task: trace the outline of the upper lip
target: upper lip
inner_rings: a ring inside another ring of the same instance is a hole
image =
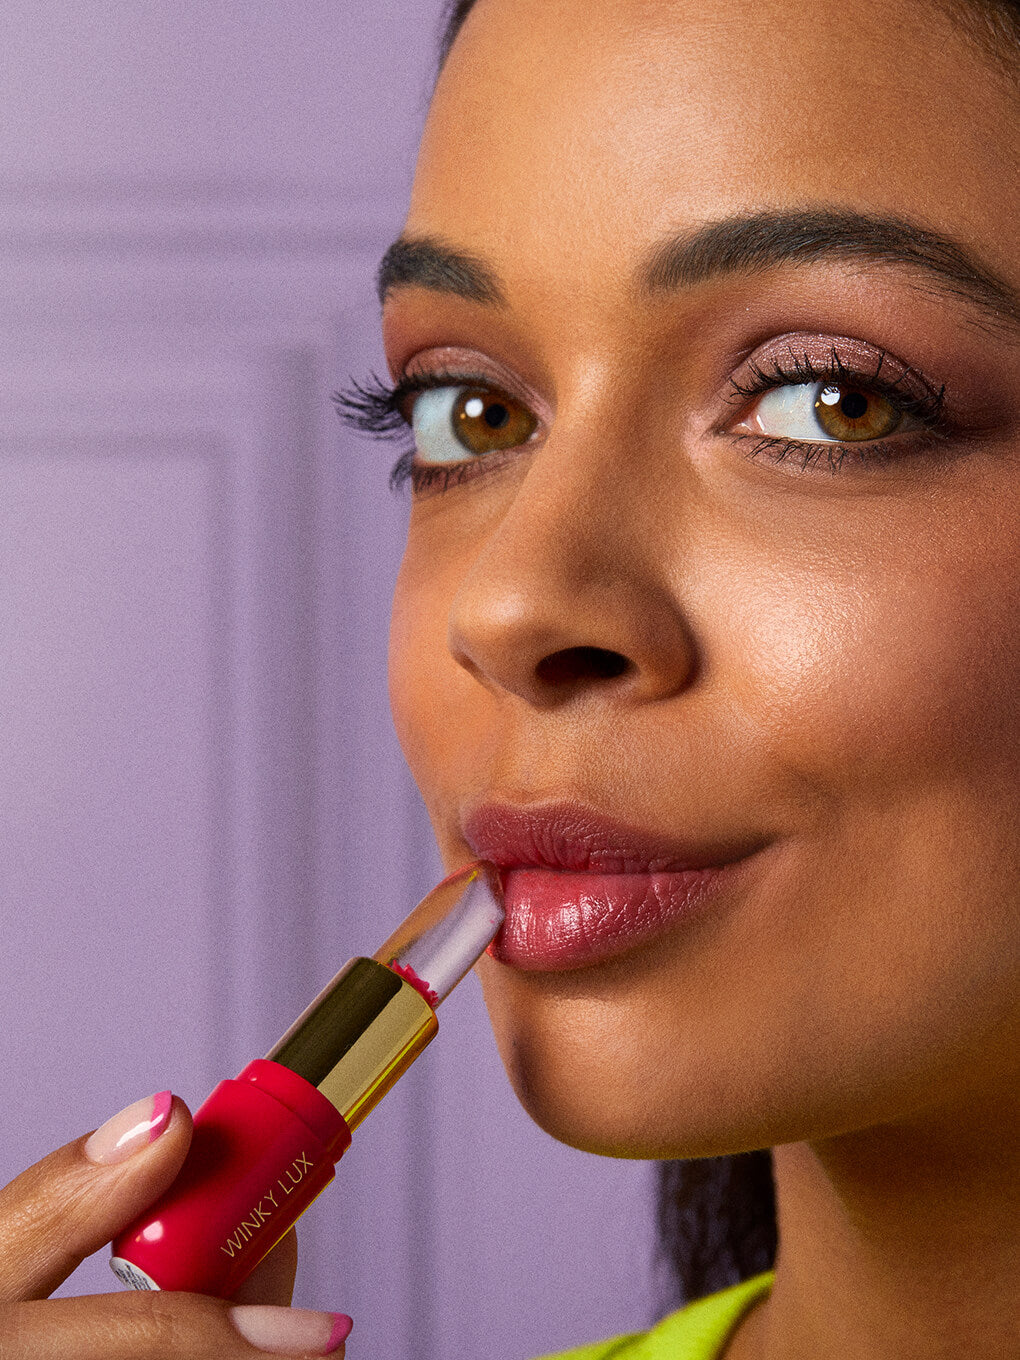
[[[674,872],[720,866],[735,861],[758,847],[688,842],[635,828],[582,803],[564,801],[534,805],[489,802],[472,809],[462,820],[462,834],[475,855],[503,868],[534,866],[574,872],[628,873]]]

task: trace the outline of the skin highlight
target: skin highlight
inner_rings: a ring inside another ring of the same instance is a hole
[[[429,112],[404,237],[437,239],[490,267],[503,301],[398,280],[385,301],[384,332],[392,375],[462,365],[484,373],[538,418],[534,441],[480,460],[469,481],[416,496],[394,604],[389,681],[396,726],[449,869],[472,857],[462,820],[484,800],[536,805],[571,797],[637,826],[695,841],[757,845],[734,892],[660,939],[589,968],[529,973],[484,957],[478,968],[507,1072],[527,1110],[557,1139],[609,1156],[700,1157],[774,1146],[781,1243],[774,1290],[734,1334],[725,1360],[943,1360],[1013,1354],[1020,1346],[1015,1287],[1020,1150],[1018,948],[1020,748],[1020,334],[896,265],[829,257],[649,292],[636,282],[663,238],[741,213],[829,207],[914,221],[959,243],[1008,287],[1020,288],[1016,100],[1007,80],[934,6],[730,1],[710,11],[674,1],[480,0],[453,47]],[[750,456],[740,431],[760,399],[734,403],[727,381],[774,344],[789,352],[885,353],[944,392],[949,430],[935,443],[893,434],[886,458],[829,466]],[[610,677],[585,664],[582,646],[616,654],[628,664]]]

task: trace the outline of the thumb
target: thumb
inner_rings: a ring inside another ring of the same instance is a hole
[[[114,1116],[91,1135],[86,1134],[46,1156],[0,1190],[0,1303],[47,1298],[87,1256],[103,1247],[170,1186],[185,1159],[191,1139],[192,1120],[185,1103],[167,1091],[139,1100]]]

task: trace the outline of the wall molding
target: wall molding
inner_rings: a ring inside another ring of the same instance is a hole
[[[267,180],[94,179],[0,179],[0,336],[9,355],[34,334],[56,331],[65,345],[71,327],[87,346],[90,328],[102,326],[104,335],[147,328],[149,346],[173,330],[210,332],[259,331],[278,341],[324,343],[346,305],[374,303],[374,270],[387,243],[399,230],[405,205],[390,197],[336,187]]]
[[[103,254],[128,250],[225,254],[250,252],[323,254],[364,250],[373,247],[380,222],[391,219],[401,206],[390,197],[300,181],[237,179],[96,177],[87,179],[55,178],[0,179],[0,250],[37,254],[54,250],[86,249]]]

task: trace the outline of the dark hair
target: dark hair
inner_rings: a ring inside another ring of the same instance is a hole
[[[659,1262],[667,1267],[669,1297],[666,1308],[684,1304],[749,1278],[775,1266],[778,1237],[772,1154],[768,1148],[734,1155],[659,1162],[657,1219]],[[981,50],[1014,77],[1020,60],[1020,0],[932,0]],[[478,0],[451,0],[444,15],[439,48],[440,71],[468,15]]]
[[[771,1149],[762,1149],[734,1155],[659,1162],[657,1220],[659,1262],[667,1267],[667,1306],[687,1303],[772,1268],[777,1257],[778,1235]]]

